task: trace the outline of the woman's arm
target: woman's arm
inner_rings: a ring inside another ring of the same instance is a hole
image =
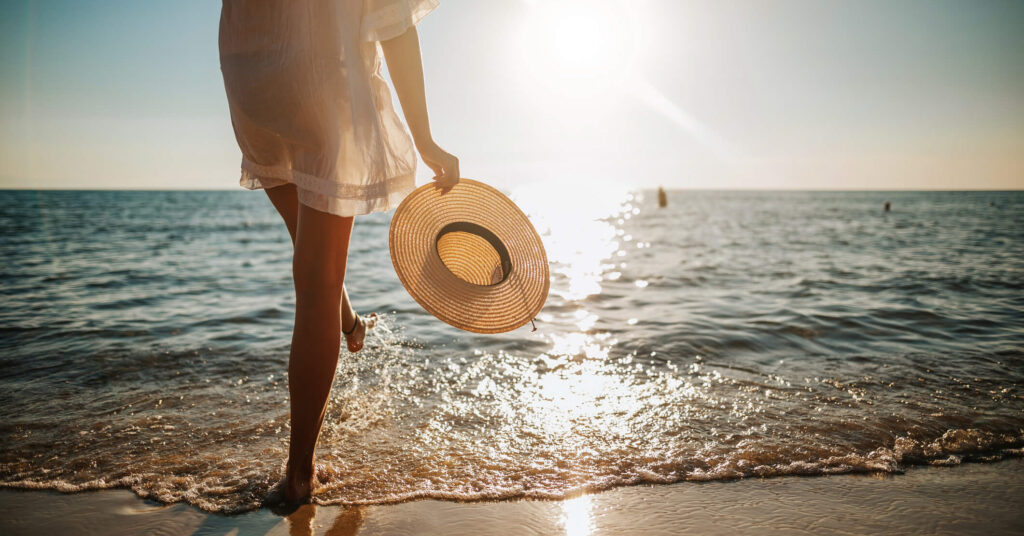
[[[400,36],[381,42],[382,48],[396,93],[400,102],[415,144],[423,160],[435,173],[434,179],[446,187],[454,186],[460,177],[458,159],[440,148],[434,141],[431,134],[426,104],[422,64],[417,30],[414,26]]]

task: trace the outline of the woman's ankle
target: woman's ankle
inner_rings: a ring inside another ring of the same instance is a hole
[[[292,457],[286,466],[286,479],[290,481],[293,480],[307,480],[313,477],[315,469],[314,464],[312,459],[296,461]]]
[[[347,310],[343,308],[340,312],[341,320],[341,329],[343,335],[349,335],[356,329],[359,318],[355,311],[350,306]]]
[[[284,501],[288,503],[300,503],[305,502],[311,497],[314,484],[313,468],[306,469],[304,463],[302,467],[293,468],[290,463],[286,470],[283,488]]]

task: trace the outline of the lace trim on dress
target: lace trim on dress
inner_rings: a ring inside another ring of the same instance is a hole
[[[298,171],[284,168],[263,166],[243,159],[239,185],[250,190],[272,188],[290,183],[297,187],[300,202],[317,210],[346,217],[367,214],[374,212],[391,210],[411,191],[415,188],[415,171],[366,185],[341,184],[323,179]]]
[[[366,11],[363,16],[361,33],[364,41],[383,41],[399,36],[419,22],[439,5],[437,0],[399,0],[390,2],[386,5],[380,6],[382,2],[370,0],[365,4]]]

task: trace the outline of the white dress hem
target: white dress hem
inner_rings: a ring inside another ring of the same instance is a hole
[[[287,184],[294,184],[297,188],[299,202],[316,210],[344,217],[349,217],[390,210],[396,207],[408,193],[415,189],[415,171],[405,174],[380,180],[366,185],[358,185],[339,183],[287,168],[262,166],[243,158],[239,185],[249,190],[268,189]]]

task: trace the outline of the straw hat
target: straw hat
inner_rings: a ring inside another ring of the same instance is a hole
[[[490,186],[470,179],[460,179],[458,184],[446,192],[433,183],[422,186],[407,196],[396,210],[390,226],[389,243],[392,262],[402,284],[414,299],[432,315],[455,327],[476,333],[498,333],[512,330],[531,322],[544,305],[550,285],[548,263],[541,239],[525,215],[509,198]]]

